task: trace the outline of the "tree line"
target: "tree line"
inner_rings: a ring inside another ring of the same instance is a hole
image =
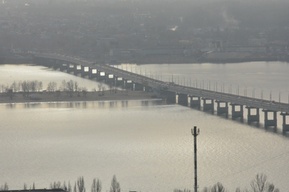
[[[254,179],[250,182],[251,189],[247,189],[241,190],[240,188],[236,188],[235,192],[280,192],[278,188],[272,183],[271,183],[267,180],[267,176],[264,174],[257,174]],[[62,189],[68,192],[86,192],[86,188],[84,178],[83,176],[79,177],[78,177],[77,181],[76,181],[73,186],[69,181],[66,185],[66,182],[61,183],[60,181],[56,182],[50,183],[50,189]],[[201,191],[204,192],[228,192],[228,190],[224,187],[222,183],[219,182],[217,183],[211,187],[206,187]],[[120,184],[117,180],[116,176],[114,175],[112,179],[110,188],[109,192],[121,192]],[[91,187],[91,192],[101,192],[102,190],[102,184],[100,180],[95,178],[94,177]],[[8,191],[9,189],[8,185],[6,182],[4,185],[0,186],[0,191]],[[187,189],[182,190],[180,189],[174,189],[173,192],[191,192],[191,190]],[[28,189],[32,190],[36,189],[35,187],[35,183],[33,183],[33,185]],[[28,190],[27,184],[24,184],[23,190]]]
[[[62,189],[68,192],[86,192],[86,188],[84,178],[83,176],[77,178],[77,181],[72,185],[69,181],[66,185],[66,182],[61,183],[60,181],[50,183],[50,189]],[[93,192],[101,192],[102,190],[102,184],[101,180],[94,178],[92,183],[90,191]],[[119,182],[117,180],[116,176],[114,175],[112,179],[110,188],[109,192],[121,192],[121,190]],[[26,183],[24,183],[23,188],[23,190],[35,190],[36,188],[35,183],[33,183],[33,185],[29,187],[28,187]],[[8,191],[9,189],[9,187],[7,183],[3,183],[5,184],[0,186],[0,191]]]
[[[52,81],[48,83],[46,89],[43,86],[43,85],[42,81],[34,80],[30,81],[21,81],[17,82],[15,81],[10,85],[0,85],[0,92],[6,92],[9,90],[13,91],[14,92],[39,92],[44,90],[48,92],[63,91],[79,91],[86,90],[86,88],[84,87],[80,87],[77,81],[69,80],[70,81],[63,80],[59,86],[58,85],[57,83]]]
[[[256,178],[252,180],[250,184],[251,189],[246,189],[242,190],[238,187],[239,188],[236,188],[235,192],[280,192],[278,188],[272,183],[271,183],[267,180],[267,176],[264,174],[258,174],[254,177]],[[201,191],[204,192],[228,192],[228,190],[224,187],[222,183],[218,182],[217,183],[210,187],[206,187]],[[182,190],[180,189],[174,189],[174,192],[192,192],[191,190],[187,189]]]
[[[13,100],[14,93],[19,92],[17,93],[22,93],[24,97],[29,97],[30,93],[41,92],[55,92],[59,94],[61,93],[59,92],[65,92],[71,97],[72,97],[74,93],[78,93],[78,96],[80,96],[81,91],[85,97],[87,92],[87,87],[80,87],[77,81],[69,80],[70,81],[63,80],[59,86],[55,81],[50,81],[47,85],[46,89],[43,87],[43,83],[40,81],[34,80],[32,81],[21,81],[17,82],[15,81],[10,85],[6,85],[0,84],[0,93],[2,92],[6,93],[9,98]],[[104,84],[101,82],[99,82],[98,86],[98,90],[103,96],[104,94],[105,89],[106,91]],[[112,86],[110,86],[111,91],[112,90]],[[95,88],[93,91],[97,91]]]

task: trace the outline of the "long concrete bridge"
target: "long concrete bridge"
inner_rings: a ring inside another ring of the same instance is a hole
[[[83,77],[103,82],[112,86],[116,86],[136,91],[155,91],[170,104],[174,104],[177,103],[183,106],[189,106],[207,112],[214,113],[216,105],[216,114],[228,117],[229,113],[229,104],[231,107],[231,115],[232,119],[244,120],[244,108],[247,109],[247,124],[256,123],[258,126],[260,122],[260,109],[264,114],[264,127],[266,128],[273,127],[276,131],[277,127],[277,113],[280,113],[283,121],[282,126],[282,132],[285,133],[289,132],[289,122],[287,122],[287,118],[289,115],[289,104],[254,98],[203,89],[178,85],[171,82],[165,82],[137,74],[106,65],[99,65],[89,61],[73,57],[56,54],[34,53],[29,53],[34,57],[34,64],[41,65]]]

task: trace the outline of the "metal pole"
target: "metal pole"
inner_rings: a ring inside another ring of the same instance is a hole
[[[194,126],[194,129],[191,129],[191,132],[194,137],[194,192],[197,192],[198,187],[197,180],[197,137],[199,133],[199,128],[198,131],[196,126]]]

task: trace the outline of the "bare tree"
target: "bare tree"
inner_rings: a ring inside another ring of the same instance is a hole
[[[61,87],[62,91],[66,91],[67,87],[67,84],[65,80],[63,80],[62,83]]]
[[[277,188],[275,188],[274,184],[269,184],[268,187],[267,191],[270,192],[279,192],[279,189]]]
[[[56,91],[57,87],[57,83],[55,82],[49,82],[47,86],[47,91],[52,92]]]
[[[78,82],[74,82],[74,88],[76,92],[77,90],[78,92],[79,88]]]
[[[264,192],[265,190],[265,188],[267,180],[267,176],[263,174],[257,174],[255,180],[254,179],[251,183],[251,186],[254,192]]]
[[[73,81],[71,79],[69,82],[68,80],[66,87],[69,93],[70,97],[72,97],[75,87],[74,88],[75,85]]]
[[[62,186],[62,189],[66,191],[67,191],[67,186],[65,180]]]
[[[27,190],[27,184],[25,182],[23,188],[25,190]]]
[[[111,185],[110,192],[120,192],[121,191],[119,182],[117,180],[115,175],[114,174],[112,181],[111,180]]]
[[[50,184],[50,188],[53,189],[57,189],[61,188],[61,183],[59,180],[58,182],[54,182]]]
[[[84,178],[83,177],[79,177],[77,181],[78,192],[85,192],[86,191],[85,187]]]
[[[103,86],[101,82],[98,84],[98,88],[99,94],[99,96],[102,90],[102,88]]]
[[[223,185],[219,182],[217,183],[212,187],[210,191],[213,192],[225,192],[226,191]]]
[[[5,184],[0,187],[0,190],[3,191],[8,191],[9,189],[8,185],[5,181]]]
[[[279,192],[279,189],[277,188],[275,188],[275,186],[267,181],[267,176],[263,174],[257,174],[255,179],[251,182],[251,187],[253,191],[254,192]]]
[[[91,189],[91,192],[101,192],[102,188],[102,185],[100,180],[98,178],[97,181],[94,177]]]
[[[19,85],[18,87],[19,83],[18,85],[15,81],[11,84],[10,89],[12,89],[14,92],[19,91]]]
[[[68,188],[67,191],[70,192],[72,192],[72,188],[69,180],[68,184]]]
[[[76,184],[75,182],[73,192],[77,192],[77,189]]]
[[[21,81],[21,88],[23,92],[24,97],[27,97],[28,95],[29,90],[29,86],[27,81],[23,81],[22,83]]]

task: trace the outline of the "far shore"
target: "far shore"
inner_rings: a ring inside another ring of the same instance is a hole
[[[26,94],[18,92],[17,93],[13,93],[11,98],[7,93],[0,93],[0,103],[15,103],[50,102],[63,102],[86,101],[93,101],[116,100],[142,100],[155,99],[159,98],[152,92],[136,91],[129,91],[123,90],[125,91],[116,90],[118,91],[110,90],[112,91],[89,92],[85,93],[79,92],[74,92],[70,93],[66,92],[31,92]]]
[[[213,52],[197,58],[193,56],[171,55],[156,55],[137,58],[130,59],[126,60],[110,61],[109,63],[118,65],[124,63],[134,63],[138,65],[153,64],[195,64],[210,63],[217,64],[232,63],[255,62],[284,62],[289,63],[289,55],[287,54],[283,55],[277,54],[276,55],[272,54],[243,52],[223,51],[225,52]],[[0,57],[0,64],[18,64],[29,63],[33,64],[34,62],[31,57],[25,57],[17,55],[15,55],[8,57]],[[108,62],[103,60],[95,60],[94,62],[98,64],[103,64]]]

